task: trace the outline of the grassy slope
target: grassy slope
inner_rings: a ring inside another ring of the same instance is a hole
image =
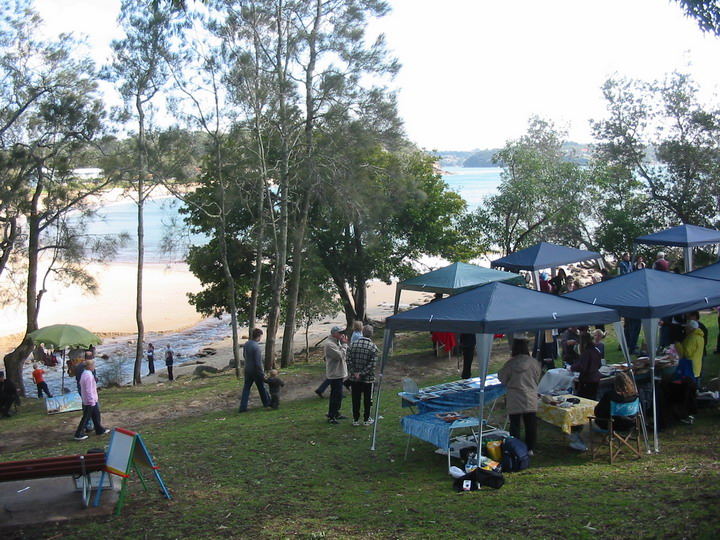
[[[409,460],[403,460],[406,439],[397,423],[403,414],[393,387],[383,391],[383,411],[378,452],[370,452],[369,428],[348,425],[331,426],[322,421],[328,401],[311,398],[282,404],[280,411],[253,410],[240,416],[233,410],[221,410],[194,417],[179,418],[141,430],[175,499],[167,503],[154,491],[143,493],[138,481],[131,482],[129,499],[121,515],[99,522],[79,522],[15,531],[16,536],[31,538],[47,537],[102,538],[115,530],[114,537],[170,538],[286,536],[319,537],[421,537],[520,536],[627,537],[632,536],[715,537],[720,475],[716,410],[702,413],[694,426],[679,426],[662,434],[662,454],[613,466],[570,451],[559,429],[541,424],[539,450],[530,470],[507,476],[504,488],[464,494],[453,493],[443,457],[434,454],[430,445],[413,439]],[[162,407],[179,399],[194,398],[238,385],[231,376],[221,376],[166,390],[136,389],[106,390],[102,397],[106,408]],[[39,448],[2,456],[6,460],[77,452],[79,443],[54,440]],[[24,413],[2,424],[3,429],[41,428],[43,422],[57,421],[50,417]],[[424,346],[425,336],[418,336],[398,348],[396,358]],[[712,345],[718,330],[713,317],[706,317]],[[717,357],[713,357],[712,374],[717,372]],[[609,340],[608,352],[617,347]]]

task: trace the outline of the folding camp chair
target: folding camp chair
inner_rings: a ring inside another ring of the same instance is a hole
[[[610,419],[600,419],[607,422],[607,429],[601,428],[597,423],[598,418],[594,416],[588,417],[590,430],[589,443],[591,456],[594,459],[601,449],[607,444],[609,452],[609,460],[611,465],[622,451],[628,449],[634,453],[638,459],[642,457],[640,445],[640,436],[641,432],[640,405],[639,398],[627,403],[610,402]],[[617,420],[612,419],[617,417],[622,417],[632,420],[633,424],[628,430],[618,430],[616,426]],[[594,445],[594,434],[601,434],[602,438],[597,446]]]
[[[415,411],[414,407],[418,400],[416,396],[419,392],[419,388],[416,382],[410,378],[406,377],[402,379],[402,392],[401,396],[402,400],[410,409],[413,415]]]

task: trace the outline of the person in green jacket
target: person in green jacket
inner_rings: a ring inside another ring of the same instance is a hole
[[[685,325],[685,337],[682,342],[675,343],[675,347],[680,358],[688,358],[692,363],[694,375],[697,379],[701,375],[704,343],[703,333],[699,328],[698,320],[688,320]]]

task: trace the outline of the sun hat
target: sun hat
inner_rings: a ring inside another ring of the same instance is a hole
[[[332,334],[337,333],[342,333],[343,331],[343,329],[341,327],[337,326],[333,326],[331,329],[330,333]]]
[[[690,327],[694,329],[698,329],[699,328],[699,324],[698,321],[694,320],[688,320],[685,324],[686,327]]]

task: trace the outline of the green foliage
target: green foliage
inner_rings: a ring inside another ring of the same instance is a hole
[[[534,117],[530,122],[527,134],[515,141],[510,141],[494,158],[503,168],[502,180],[496,195],[490,196],[476,212],[475,219],[486,232],[491,244],[498,246],[506,254],[529,246],[541,240],[554,241],[563,244],[580,244],[579,235],[567,228],[580,225],[587,212],[586,188],[588,180],[584,170],[575,163],[571,162],[563,151],[562,133],[557,130],[551,122]]]
[[[426,154],[415,151],[388,151],[376,146],[366,148],[350,145],[350,152],[343,175],[336,178],[334,189],[326,191],[322,202],[313,210],[310,233],[325,267],[332,277],[341,294],[347,285],[355,298],[355,314],[347,312],[349,299],[344,299],[348,318],[364,318],[363,292],[369,279],[389,281],[392,276],[403,276],[411,273],[411,262],[424,254],[469,258],[476,253],[471,239],[463,238],[464,232],[456,228],[465,207],[464,201],[455,193],[450,190],[434,168],[434,159]]]
[[[688,17],[694,18],[702,31],[715,34],[716,36],[720,36],[720,5],[717,0],[676,0],[681,4]]]
[[[607,102],[609,117],[594,124],[595,136],[599,141],[598,158],[611,166],[624,168],[636,179],[642,182],[643,190],[653,203],[652,213],[665,225],[676,225],[677,221],[711,227],[717,218],[717,204],[720,188],[720,110],[704,108],[698,101],[696,86],[688,75],[673,73],[663,81],[647,82],[622,79],[609,79],[602,88]]]

